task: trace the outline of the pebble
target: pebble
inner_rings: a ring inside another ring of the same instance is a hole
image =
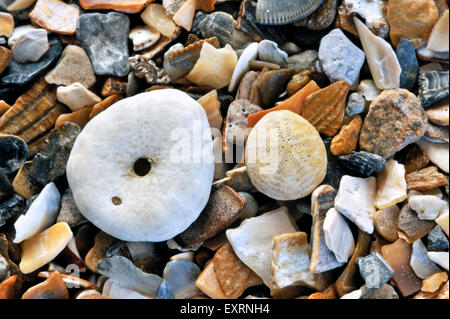
[[[45,186],[39,195],[33,202],[25,214],[20,216],[14,224],[15,230],[15,237],[13,241],[15,243],[19,243],[41,232],[51,226],[56,220],[57,215],[59,211],[61,196],[54,183],[50,183]]]
[[[429,158],[431,162],[438,166],[442,170],[447,173],[449,173],[449,144],[447,143],[441,144],[443,143],[433,143],[422,139],[417,142],[421,150],[425,152]]]
[[[223,118],[221,114],[221,109],[220,111],[221,104],[218,98],[217,90],[213,90],[196,101],[201,104],[205,111],[207,115],[209,124],[211,128],[214,128],[220,130],[223,124]]]
[[[0,80],[2,84],[9,85],[15,85],[19,86],[27,84],[35,79],[39,76],[46,70],[61,56],[62,46],[61,42],[57,36],[50,35],[48,41],[50,47],[44,55],[40,59],[38,62],[22,64],[14,61],[11,61],[7,68],[4,71]]]
[[[447,238],[439,225],[438,225],[433,228],[433,230],[428,234],[427,239],[427,250],[430,251],[444,251],[449,249],[449,242]]]
[[[427,190],[433,189],[438,187],[445,186],[448,182],[444,174],[439,173],[436,166],[430,166],[419,171],[413,172],[406,175],[406,178],[408,190],[426,191]]]
[[[387,20],[391,28],[390,31],[390,37],[393,44],[396,47],[401,38],[405,38],[411,40],[416,48],[427,41],[434,25],[438,19],[439,13],[434,0],[390,0],[387,12]]]
[[[43,29],[31,29],[27,32],[25,32],[15,39],[14,44],[12,47],[13,60],[19,63],[36,62],[40,60],[43,55],[48,51],[49,47],[47,31]]]
[[[245,207],[245,200],[230,187],[226,186],[222,186],[217,190],[212,190],[208,203],[197,219],[187,229],[174,238],[183,248],[191,248],[197,246],[206,240],[212,237],[221,231],[229,227],[238,219],[243,215]]]
[[[376,212],[375,207],[375,203],[377,191],[377,180],[375,177],[363,178],[354,177],[346,175],[342,177],[337,195],[335,201],[335,206],[336,210],[352,221],[362,230],[370,234],[373,233],[374,228],[372,218],[373,214]]]
[[[25,212],[26,208],[26,204],[25,199],[20,196],[21,195],[13,194],[12,196],[7,199],[7,200],[2,202],[0,205],[0,227],[4,225],[8,219],[12,218]]]
[[[63,85],[67,86],[76,82],[80,83],[87,88],[89,88],[95,84],[96,80],[94,72],[89,58],[83,48],[73,45],[68,45],[64,50],[55,68],[50,71],[45,77],[46,82],[50,84]]]
[[[8,38],[11,37],[14,29],[14,20],[13,16],[9,13],[5,12],[0,12],[0,36],[2,37],[4,36]]]
[[[335,19],[338,5],[338,1],[334,0],[326,0],[321,4],[317,10],[307,17],[295,23],[295,25],[303,26],[310,30],[322,30],[328,28],[332,24]]]
[[[68,187],[62,196],[61,203],[61,208],[58,215],[56,222],[65,222],[72,228],[79,226],[87,221],[80,212],[76,206],[73,196],[72,191]]]
[[[144,7],[149,3],[154,2],[150,0],[125,0],[127,1],[119,0],[80,0],[80,5],[85,9],[109,9],[129,13],[137,13],[143,10]]]
[[[17,171],[20,167],[26,160],[29,156],[29,152],[28,147],[26,143],[23,139],[19,137],[14,135],[4,134],[0,134],[0,172],[7,174]]]
[[[449,138],[449,129],[444,127],[434,125],[430,123],[428,123],[426,129],[425,135],[423,136],[424,140],[426,140],[433,143],[439,143],[443,144],[446,143],[448,144],[450,139]]]
[[[236,52],[228,45],[221,49],[218,49],[208,43],[204,43],[198,60],[191,71],[187,74],[186,78],[197,85],[207,85],[217,89],[223,88],[229,85],[238,60]]]
[[[38,0],[32,11],[29,14],[31,21],[45,29],[60,34],[66,34],[70,35],[75,34],[77,22],[80,14],[78,6],[73,6],[59,0]]]
[[[310,82],[310,77],[311,73],[309,70],[305,70],[293,76],[291,81],[288,83],[287,90],[288,96],[292,96],[299,91],[304,87]]]
[[[435,220],[440,214],[442,212],[446,209],[448,209],[448,205],[445,201],[440,199],[436,196],[428,195],[415,195],[409,197],[408,202],[409,206],[415,211],[417,212],[419,218],[423,220]]]
[[[321,183],[325,176],[327,160],[325,147],[318,133],[312,125],[303,118],[293,112],[282,110],[267,114],[257,123],[248,136],[245,157],[248,174],[253,185],[261,192],[275,199],[282,200],[293,200],[308,196]],[[273,149],[269,153],[265,150],[269,145]],[[277,143],[276,148],[270,143]],[[271,134],[266,133],[272,130]]]
[[[366,288],[381,288],[384,284],[388,283],[394,274],[394,271],[387,261],[376,251],[374,251],[369,255],[365,257],[359,257],[355,260],[358,265],[360,274],[364,279]]]
[[[374,81],[370,79],[365,79],[367,80],[363,80],[358,84],[357,91],[359,93],[363,96],[366,102],[366,109],[367,109],[371,102],[376,99],[381,92],[381,90],[377,88]]]
[[[366,104],[366,100],[365,100],[363,95],[357,92],[352,92],[349,96],[346,107],[345,112],[346,115],[349,116],[360,114],[364,112]]]
[[[169,261],[166,266],[163,272],[163,280],[158,290],[157,297],[159,299],[188,299],[199,293],[198,289],[195,285],[195,282],[201,272],[200,268],[195,263],[184,260],[176,260],[174,261]]]
[[[434,221],[438,224],[448,237],[449,235],[449,212],[447,211],[441,215]]]
[[[447,252],[428,252],[427,254],[430,259],[441,267],[448,271],[449,271],[449,253]]]
[[[382,157],[378,155],[362,151],[358,152],[353,151],[350,155],[342,156],[338,156],[338,162],[347,170],[352,173],[360,177],[366,178],[372,175],[372,174],[380,172],[384,170],[388,162]]]
[[[84,260],[84,264],[93,272],[98,273],[97,265],[100,260],[106,257],[106,254],[111,246],[117,242],[117,239],[101,231],[98,231],[94,238],[94,244],[89,250],[86,254]]]
[[[22,289],[23,284],[23,280],[18,277],[17,275],[13,275],[6,279],[2,282],[0,284],[0,298],[3,299],[16,299],[20,298],[20,292]]]
[[[12,53],[9,49],[2,46],[1,48],[0,46],[0,74],[4,71],[11,61],[12,59]]]
[[[22,256],[20,264],[20,269],[24,274],[28,274],[38,269],[46,264],[57,256],[62,251],[73,236],[69,226],[65,223],[57,223],[44,231],[22,242]]]
[[[23,294],[22,299],[69,299],[69,293],[65,283],[64,284],[63,276],[58,272],[56,271],[51,273],[49,277],[45,281],[34,286],[30,288]]]
[[[422,102],[423,107],[426,108],[448,97],[449,95],[449,71],[427,71],[419,73],[418,81],[419,85],[419,95]]]
[[[271,251],[274,236],[283,234],[296,232],[296,227],[291,220],[286,208],[283,207],[256,217],[244,220],[238,228],[226,230],[226,235],[238,258],[242,261],[260,277],[269,288],[272,284],[273,278],[272,276]]]
[[[233,44],[234,40],[233,38],[236,22],[233,17],[233,16],[225,12],[219,11],[209,14],[205,15],[197,16],[198,22],[198,28],[201,34],[204,38],[217,37],[221,45],[224,46],[227,44]],[[194,25],[196,24],[194,19]]]
[[[358,143],[360,131],[362,127],[363,122],[360,116],[358,115],[348,119],[348,123],[346,124],[344,119],[344,124],[339,132],[333,139],[331,143],[330,149],[333,155],[338,156],[348,155],[352,153],[356,148]]]
[[[438,291],[442,284],[448,281],[448,277],[447,273],[443,272],[439,272],[430,276],[423,280],[421,290],[424,292],[434,293],[434,292]]]
[[[449,103],[446,99],[434,105],[426,110],[426,114],[428,118],[429,121],[434,124],[444,126],[449,126]]]
[[[309,95],[305,100],[303,112],[300,114],[316,128],[318,132],[327,136],[334,136],[342,126],[345,114],[345,101],[350,88],[349,84],[345,81],[338,81],[320,90]]]
[[[153,27],[159,31],[162,35],[169,38],[178,31],[179,28],[170,17],[167,16],[164,8],[161,4],[157,4],[151,3],[153,4],[148,5],[144,11],[140,15],[143,22],[147,25]]]
[[[250,70],[250,62],[256,60],[258,55],[258,51],[259,45],[256,42],[250,43],[240,56],[233,73],[228,90],[230,93],[236,90],[245,74]]]
[[[309,70],[313,66],[314,62],[318,60],[318,52],[315,50],[307,50],[305,51],[288,57],[288,67],[290,68],[294,68],[296,73],[298,73],[305,70]]]
[[[31,178],[30,174],[31,170],[30,171],[32,161],[28,161],[23,163],[20,168],[13,180],[12,185],[15,192],[21,196],[27,199],[39,193],[41,186],[38,182]]]
[[[431,33],[427,43],[427,49],[436,52],[449,52],[449,44],[447,40],[449,36],[449,13],[448,9],[441,15],[439,19],[434,26]]]
[[[419,72],[419,65],[415,51],[415,48],[412,41],[402,38],[399,42],[396,52],[397,57],[401,67],[400,83],[400,87],[411,91],[416,83]]]
[[[55,123],[55,127],[61,127],[64,123],[65,122],[70,122],[78,125],[82,130],[89,120],[89,115],[92,111],[92,107],[86,107],[71,113],[67,113],[60,115],[57,119]]]
[[[3,280],[9,277],[10,275],[9,269],[9,265],[4,257],[0,255],[0,283],[4,281]]]
[[[173,155],[169,151],[179,140],[174,140],[166,144],[166,150],[155,149],[155,143],[145,144],[135,137],[140,135],[144,139],[158,142],[161,136],[169,136],[173,129],[185,128],[188,134],[192,134],[192,122],[197,121],[206,133],[210,130],[206,115],[201,105],[184,93],[171,89],[167,89],[144,93],[119,101],[91,120],[78,137],[72,150],[67,166],[67,177],[77,206],[85,217],[116,238],[134,241],[161,241],[170,239],[182,232],[196,220],[208,202],[214,171],[212,143],[206,139],[201,140],[204,157],[202,163],[195,163],[189,156],[186,162],[186,152],[171,158],[169,167],[157,164]],[[148,171],[133,170],[134,164],[140,158],[150,160],[151,175]],[[164,182],[170,184],[171,194],[180,194],[174,197],[160,197],[160,188],[164,186]],[[121,160],[106,163],[100,159],[105,156]],[[179,183],[173,184],[173,174],[177,174]],[[186,192],[183,180],[190,185],[190,191]],[[142,213],[141,205],[153,208]],[[135,212],[141,212],[131,220],[127,217]],[[147,131],[148,126],[159,127],[154,131]],[[110,220],[111,211],[115,212],[115,221]],[[157,183],[152,183],[154,176],[160,176]],[[181,211],[185,212],[182,218],[176,218]],[[131,187],[137,192],[124,192]],[[124,220],[128,222],[128,228],[123,227]],[[101,152],[95,145],[103,145]],[[110,182],[106,182],[110,187],[105,186],[105,176]],[[134,123],[132,130],[129,126],[130,122]],[[159,199],[155,201],[155,191]],[[177,117],[171,116],[176,111]],[[123,154],[128,154],[125,159]]]
[[[378,181],[378,187],[375,205],[378,209],[382,209],[390,207],[407,199],[407,186],[405,178],[405,168],[403,164],[399,164],[395,159],[391,159],[387,161],[386,168],[378,174],[377,183]]]
[[[268,40],[262,40],[258,45],[258,55],[260,60],[276,64],[283,68],[287,67],[288,63],[288,54],[280,49],[278,48],[278,44],[272,41]]]
[[[344,80],[348,82],[352,87],[358,78],[361,69],[365,60],[364,52],[352,43],[344,34],[340,29],[335,29],[323,37],[321,41],[318,56],[325,73],[332,83],[333,82]]]
[[[399,236],[412,243],[421,238],[425,236],[434,228],[435,224],[433,221],[428,221],[419,219],[416,213],[410,208],[408,204],[404,204],[400,212],[398,219],[398,227],[401,232],[399,232]]]
[[[370,152],[388,158],[408,145],[417,141],[424,135],[427,121],[426,116],[419,100],[415,95],[408,91],[403,89],[398,89],[394,90],[385,90],[372,102],[368,113],[364,121],[359,144],[362,151]]]
[[[398,220],[400,209],[395,205],[390,207],[377,211],[373,217],[374,225],[377,232],[385,239],[390,242],[395,242],[398,238]]]
[[[132,40],[133,44],[133,50],[138,51],[149,48],[158,41],[161,35],[158,30],[152,27],[146,25],[144,26],[137,26],[131,29],[129,35],[130,40]]]
[[[432,260],[428,257],[427,253],[428,253],[427,249],[423,243],[421,239],[419,239],[413,243],[412,248],[412,252],[410,261],[410,265],[414,272],[419,278],[424,279],[436,273],[440,272],[440,270]]]
[[[337,260],[342,263],[346,263],[353,253],[355,245],[352,233],[344,217],[332,207],[327,213],[324,221],[323,228],[325,236],[325,241],[327,246],[335,255]]]
[[[390,44],[382,38],[375,35],[358,19],[354,17],[354,21],[358,31],[359,37],[363,47],[372,76],[377,88],[382,89],[392,89],[400,87],[400,77],[402,70],[396,55]]]
[[[328,271],[342,266],[344,264],[337,260],[335,255],[328,247],[326,243],[326,239],[323,225],[325,221],[327,212],[333,207],[336,194],[336,192],[334,188],[328,185],[321,185],[312,193],[311,198],[312,229],[311,232],[311,254],[310,271],[313,273],[324,273]]]
[[[230,145],[236,144],[237,145],[244,145],[249,133],[248,126],[248,117],[252,114],[256,113],[263,110],[258,105],[251,103],[247,100],[242,99],[238,99],[231,103],[227,112],[225,131],[225,136],[226,142]]]
[[[190,31],[191,31],[195,14],[196,8],[197,7],[196,0],[187,0],[179,9],[175,14],[173,17],[173,21],[179,26],[184,28],[185,30]]]
[[[128,61],[128,40],[129,26],[130,22],[129,17],[124,14],[113,12],[105,14],[97,13],[89,13],[80,15],[78,22],[77,33],[77,37],[91,60],[95,74],[100,75],[112,75],[120,77],[127,75],[130,69]]]
[[[101,101],[101,98],[96,95],[92,92],[87,89],[80,83],[76,82],[72,84],[67,86],[59,86],[57,89],[57,99],[61,102],[68,106],[73,112],[78,110],[84,107],[90,107]]]

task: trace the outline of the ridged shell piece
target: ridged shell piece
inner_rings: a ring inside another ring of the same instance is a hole
[[[418,81],[419,85],[419,95],[422,102],[422,107],[427,107],[432,105],[448,97],[449,95],[449,71],[427,71],[419,73]]]
[[[293,23],[307,17],[317,10],[324,0],[260,0],[257,2],[256,17],[258,23],[268,25],[281,25]]]

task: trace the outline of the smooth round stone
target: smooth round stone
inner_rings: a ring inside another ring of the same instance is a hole
[[[200,104],[181,91],[169,89],[144,93],[119,101],[98,115],[89,122],[78,137],[72,150],[67,166],[67,178],[77,206],[82,214],[95,225],[108,234],[125,241],[144,241],[157,242],[170,239],[182,232],[197,219],[209,199],[214,170],[213,146],[211,140],[211,131],[205,111]]]
[[[306,120],[293,112],[284,110],[272,112],[263,117],[255,126],[250,133],[247,142],[245,157],[248,174],[252,183],[259,191],[272,198],[279,200],[295,200],[309,195],[324,179],[327,168],[327,156],[325,146],[316,129]]]

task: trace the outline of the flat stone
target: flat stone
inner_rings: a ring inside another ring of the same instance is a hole
[[[396,54],[401,67],[400,83],[400,87],[411,91],[416,83],[419,72],[419,65],[415,51],[415,47],[411,41],[404,38],[401,38],[399,42],[397,47]]]
[[[331,144],[330,149],[334,156],[339,156],[348,155],[352,153],[356,148],[358,143],[359,137],[363,122],[361,116],[357,115],[348,119],[346,124],[345,122],[337,135],[333,139]]]
[[[377,211],[373,217],[374,225],[376,230],[382,237],[390,242],[395,242],[398,238],[398,220],[400,209],[395,205],[390,207]]]
[[[346,263],[352,255],[355,248],[355,244],[351,230],[343,216],[332,207],[326,214],[325,220],[323,225],[323,229],[325,236],[325,241],[327,246],[335,255],[337,260],[342,263]]]
[[[45,280],[45,281],[30,288],[23,294],[22,299],[69,299],[69,293],[65,283],[64,283],[62,275],[58,271],[52,272],[48,279]]]
[[[60,34],[74,34],[76,31],[76,25],[80,13],[78,7],[70,5],[60,0],[38,0],[32,11],[30,12],[29,16],[32,21],[46,30]]]
[[[349,96],[346,107],[345,112],[347,116],[350,116],[363,113],[365,109],[366,103],[366,102],[363,95],[357,92],[352,92]]]
[[[5,174],[9,174],[19,169],[21,165],[25,162],[29,155],[28,147],[24,140],[18,136],[5,134],[0,134],[0,172]]]
[[[95,13],[89,13],[80,15],[77,30],[77,37],[86,51],[92,63],[95,74],[100,75],[112,75],[120,77],[127,75],[131,69],[128,60],[128,36],[130,21],[128,17],[124,14],[113,12],[105,14]]]
[[[243,215],[245,207],[245,200],[230,187],[226,186],[222,186],[217,190],[212,191],[208,202],[197,220],[182,233],[175,237],[175,239],[183,248],[191,248],[196,246],[215,235],[221,231],[231,226],[234,221],[235,221]]]
[[[74,199],[72,191],[68,187],[62,197],[61,204],[61,208],[58,216],[56,222],[65,222],[72,228],[73,228],[87,222],[87,221],[81,213],[77,207]]]
[[[364,52],[354,45],[344,34],[340,29],[335,29],[322,38],[319,49],[318,56],[324,71],[328,78],[333,82],[344,80],[348,82],[352,86],[358,78],[360,71],[365,60]]]
[[[423,220],[434,220],[442,213],[446,210],[448,210],[448,205],[446,201],[440,199],[436,196],[430,195],[414,195],[409,197],[408,202],[409,206],[417,213],[419,218]]]
[[[428,252],[427,254],[430,259],[441,267],[448,271],[449,271],[449,252]]]
[[[109,9],[129,13],[137,13],[142,11],[145,6],[154,1],[150,0],[125,0],[127,1],[119,0],[80,0],[80,5],[85,9]]]
[[[343,166],[347,170],[353,174],[361,177],[366,178],[370,176],[375,173],[383,171],[385,168],[387,163],[385,159],[378,155],[362,151],[360,152],[353,152],[349,155],[343,156],[339,156],[338,159],[339,164]]]
[[[41,58],[47,51],[49,47],[47,31],[43,29],[39,29],[31,29],[27,32],[25,32],[18,37],[14,42],[12,49],[13,58],[17,63],[38,62]]]
[[[449,71],[439,71],[433,70],[429,71],[419,72],[418,80],[419,86],[419,95],[422,102],[423,107],[426,108],[434,104],[439,102],[444,99],[448,98],[449,94]]]
[[[444,100],[442,101],[437,103],[426,110],[426,114],[428,118],[429,121],[434,124],[444,126],[449,126],[449,116],[450,118],[449,104],[448,100]]]
[[[400,212],[398,222],[398,226],[399,230],[403,232],[409,242],[412,243],[421,238],[425,236],[434,228],[435,224],[433,221],[427,221],[419,219],[416,212],[411,209],[408,204],[404,204]]]
[[[432,189],[443,186],[445,186],[448,182],[445,176],[439,172],[436,166],[429,166],[419,171],[413,172],[406,175],[406,179],[407,185],[408,190],[424,191]]]
[[[394,274],[394,271],[387,261],[376,251],[374,251],[369,255],[365,257],[357,257],[356,261],[359,267],[360,274],[364,278],[365,282],[365,286],[368,288],[379,288],[385,284],[391,279]]]
[[[55,68],[50,71],[45,77],[47,83],[59,85],[70,85],[76,82],[79,82],[87,88],[90,88],[96,81],[95,75],[89,58],[83,48],[73,45],[68,45],[64,50]]]
[[[66,87],[60,85],[57,89],[57,99],[61,102],[68,106],[72,111],[76,111],[84,107],[90,107],[101,101],[101,98],[89,90],[80,83],[76,82]]]
[[[346,175],[341,180],[340,186],[335,201],[335,208],[342,214],[353,222],[362,230],[370,234],[373,233],[374,227],[372,217],[375,213],[375,203],[377,187],[377,179],[374,177],[370,177],[365,179]]]
[[[332,24],[335,19],[338,5],[338,1],[334,0],[326,0],[321,4],[317,10],[307,17],[295,23],[294,25],[303,26],[310,30],[322,30],[328,28]]]
[[[287,67],[288,63],[288,54],[280,49],[278,47],[277,43],[269,40],[262,40],[258,45],[258,54],[260,60],[276,64],[283,68]]]
[[[447,273],[443,272],[439,272],[430,276],[423,280],[422,285],[422,289],[420,289],[424,292],[433,293],[439,290],[440,286],[447,281],[448,281],[448,277]]]
[[[386,168],[378,174],[377,183],[378,181],[378,187],[375,205],[378,209],[382,209],[390,207],[396,204],[404,201],[407,197],[407,184],[405,178],[405,168],[403,164],[399,164],[395,159],[391,159],[387,161]]]
[[[414,272],[419,278],[424,279],[436,273],[440,272],[440,270],[432,260],[428,257],[427,253],[428,253],[427,249],[423,243],[421,239],[419,239],[413,243],[412,248],[412,252],[410,261],[410,265]]]
[[[442,170],[447,173],[449,173],[449,143],[434,143],[421,139],[417,143],[423,152],[424,151],[432,162]]]
[[[14,61],[11,61],[7,68],[6,68],[2,74],[1,81],[2,84],[11,85],[24,85],[34,80],[52,65],[54,61],[58,59],[61,54],[62,48],[61,42],[57,36],[53,36],[51,35],[48,42],[50,47],[44,55],[40,59],[38,62],[22,64]]]
[[[271,250],[273,242],[273,237],[282,234],[296,232],[296,227],[290,218],[286,208],[283,207],[256,217],[244,220],[238,228],[234,229],[227,229],[226,234],[228,239],[239,259],[255,272],[258,276],[262,278],[264,282],[268,287],[272,286]]]
[[[313,220],[311,235],[311,256],[310,271],[313,273],[324,273],[328,271],[342,266],[344,264],[337,260],[335,254],[327,247],[325,234],[323,226],[325,221],[327,212],[333,207],[336,194],[334,188],[328,185],[321,185],[313,193],[311,197],[311,212]]]
[[[425,132],[427,119],[419,99],[409,91],[402,89],[385,90],[372,102],[368,113],[364,121],[359,143],[361,150],[373,153],[388,158],[408,145],[417,141],[423,136]]]
[[[438,225],[428,234],[427,239],[427,249],[430,251],[444,251],[449,249],[449,242],[447,238],[441,229]]]

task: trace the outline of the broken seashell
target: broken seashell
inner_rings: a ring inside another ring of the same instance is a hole
[[[179,26],[184,28],[185,30],[190,31],[191,31],[195,13],[197,5],[196,0],[187,0],[177,11],[173,17],[173,21]]]
[[[422,102],[423,107],[426,108],[448,97],[449,95],[449,71],[427,71],[419,73],[418,81],[419,85],[419,95]]]
[[[360,20],[354,17],[354,21],[357,28],[360,39],[365,52],[372,76],[376,85],[380,89],[391,89],[400,87],[400,82],[401,68],[396,55],[389,43],[380,37],[375,36]]]
[[[372,217],[375,213],[375,204],[377,188],[377,181],[376,177],[360,178],[346,175],[341,178],[339,189],[335,201],[335,206],[336,210],[352,221],[362,230],[370,234],[373,233],[374,227]]]
[[[245,152],[245,162],[247,166],[248,174],[254,186],[261,192],[277,200],[295,200],[309,195],[325,178],[327,162],[325,147],[317,131],[310,123],[300,116],[290,111],[283,110],[269,113],[259,121],[249,134]]]
[[[425,236],[434,228],[435,224],[433,221],[428,221],[419,219],[416,213],[410,208],[408,204],[404,204],[400,212],[398,219],[398,227],[401,232],[399,232],[399,236],[410,243],[412,243],[421,238]]]
[[[375,204],[378,209],[384,209],[392,206],[396,204],[404,201],[407,197],[407,186],[405,178],[405,169],[404,165],[400,164],[393,159],[387,161],[386,168],[378,174],[377,183],[378,181],[378,187]]]
[[[59,272],[55,271],[43,282],[34,286],[30,288],[23,294],[22,299],[69,299],[69,294],[65,284],[63,280],[63,276]]]
[[[145,25],[146,26],[137,26],[131,29],[128,37],[132,40],[133,44],[133,51],[139,51],[150,47],[158,41],[161,35],[160,32],[153,27]]]
[[[226,234],[228,239],[239,259],[243,262],[259,276],[269,288],[272,284],[271,250],[274,236],[283,234],[296,232],[297,228],[291,219],[286,208],[283,207],[264,214],[260,216],[244,220],[238,228],[232,229],[227,229]]]
[[[256,18],[258,23],[266,25],[281,25],[293,23],[307,17],[313,13],[319,8],[323,1],[324,0],[258,0],[256,8]]]
[[[194,262],[183,260],[176,260],[168,262],[164,270],[163,275],[164,280],[162,282],[158,290],[157,297],[159,299],[187,299],[192,297],[198,293],[198,289],[195,284],[196,281],[201,272],[198,266]]]
[[[186,77],[190,81],[198,85],[208,85],[216,89],[220,89],[226,86],[230,83],[233,73],[237,63],[237,53],[227,44],[223,49],[217,49],[208,43],[204,43],[200,53],[200,57],[192,69]]]
[[[92,106],[101,101],[100,97],[99,97],[84,87],[81,83],[76,82],[66,87],[60,86],[57,89],[57,93],[56,95],[58,100],[68,106],[72,111],[76,111],[84,107],[88,107]]]
[[[0,37],[4,36],[8,38],[11,37],[14,29],[14,20],[13,16],[9,13],[5,12],[0,12]]]
[[[449,10],[447,9],[440,17],[434,26],[430,35],[428,39],[427,47],[426,48],[435,52],[449,52],[449,40],[448,42],[449,34]]]
[[[130,65],[134,72],[132,73],[135,77],[142,78],[146,79],[147,83],[152,84],[170,84],[170,77],[166,74],[165,70],[158,67],[155,62],[149,59],[144,55],[135,55],[129,59]]]
[[[423,243],[421,239],[419,239],[413,243],[412,248],[412,252],[410,261],[410,265],[414,272],[419,278],[424,279],[436,273],[440,272],[440,270],[432,260],[428,257],[427,253],[428,253],[427,249]]]
[[[45,186],[37,198],[36,198],[28,209],[25,215],[21,215],[14,224],[16,234],[13,243],[19,243],[45,230],[55,222],[59,210],[61,195],[53,182]]]
[[[105,258],[99,261],[97,267],[99,273],[118,282],[121,286],[135,291],[141,294],[152,298],[156,297],[159,288],[162,282],[162,278],[154,274],[145,273],[140,269],[133,265],[133,263],[127,258],[120,256],[113,256],[115,257]]]
[[[335,254],[337,261],[345,264],[352,255],[355,248],[355,245],[352,233],[346,221],[336,209],[332,208],[327,212],[324,222],[323,227],[325,236],[325,240],[327,247]]]
[[[409,206],[415,211],[417,212],[419,218],[423,220],[434,220],[443,212],[448,209],[448,205],[445,201],[440,199],[436,196],[430,195],[414,195],[409,197],[408,202]]]
[[[256,60],[258,53],[258,43],[252,42],[254,43],[249,44],[247,48],[243,52],[240,56],[233,73],[228,90],[230,92],[234,92],[240,83],[245,74],[250,70],[250,65],[249,67],[250,62]]]
[[[32,62],[36,62],[46,53],[49,48],[48,38],[47,35],[47,31],[43,29],[31,29],[31,30],[19,36],[12,47],[13,58],[16,62],[21,63]]]
[[[417,142],[421,150],[425,152],[432,162],[445,172],[449,174],[449,144],[447,143],[443,144],[439,143],[431,143],[422,139]]]
[[[29,14],[31,21],[45,29],[60,34],[75,34],[78,20],[80,13],[78,7],[70,5],[60,0],[38,0],[32,11]]]
[[[153,27],[159,31],[163,36],[170,38],[179,31],[179,29],[170,17],[167,16],[164,7],[160,4],[150,3],[146,8],[140,15],[143,22],[149,26]]]
[[[198,100],[197,101],[204,109],[207,115],[209,124],[213,128],[220,130],[222,127],[223,122],[223,118],[221,114],[220,106],[221,106],[220,102],[218,98],[217,90],[213,90]]]
[[[33,272],[46,264],[57,256],[66,246],[72,237],[73,236],[72,232],[67,224],[63,222],[54,225],[42,232],[22,242],[22,256],[20,264],[20,268],[23,273],[26,274]]]
[[[154,1],[155,0],[129,0],[125,1],[121,0],[80,0],[80,5],[85,9],[111,9],[117,11],[129,13],[137,13],[143,10],[146,5]]]
[[[428,257],[434,262],[446,270],[449,271],[449,253],[447,252],[428,252]]]

